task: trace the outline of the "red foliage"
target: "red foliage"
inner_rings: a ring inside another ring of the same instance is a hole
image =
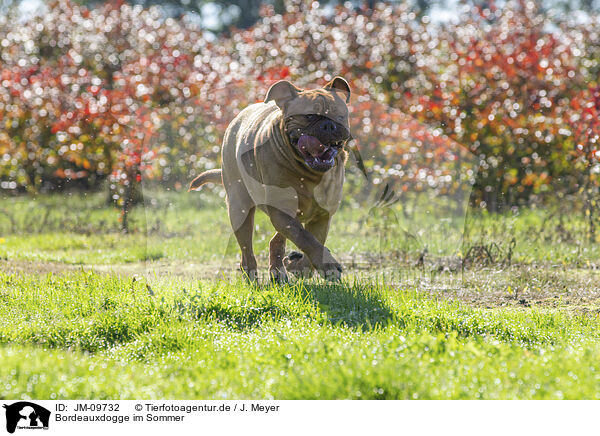
[[[370,170],[376,173],[375,182],[390,178],[402,191],[432,189],[439,193],[452,193],[474,177],[473,158],[481,165],[476,188],[480,201],[494,202],[505,196],[510,205],[558,187],[552,184],[574,174],[581,159],[578,143],[594,151],[599,94],[587,85],[597,72],[585,61],[599,56],[595,50],[598,38],[597,20],[584,26],[552,22],[525,1],[467,11],[458,24],[439,26],[419,17],[406,6],[379,5],[372,11],[337,6],[332,16],[312,3],[301,11],[276,16],[271,8],[264,9],[264,19],[248,30],[234,30],[212,42],[191,21],[162,18],[156,8],[146,9],[113,2],[90,11],[67,0],[51,3],[47,15],[22,23],[8,19],[0,20],[1,64],[0,120],[6,127],[0,135],[0,156],[11,156],[0,161],[0,178],[34,190],[56,178],[111,179],[116,192],[143,179],[156,178],[173,185],[217,164],[220,140],[229,121],[247,104],[262,100],[269,85],[284,78],[300,86],[321,86],[335,74],[346,76],[353,90],[352,132]],[[456,178],[457,165],[463,165],[461,178]]]

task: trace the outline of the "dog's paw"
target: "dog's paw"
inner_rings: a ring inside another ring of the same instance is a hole
[[[342,271],[343,271],[342,267],[333,256],[329,250],[326,247],[323,252],[322,260],[317,268],[320,275],[325,279],[329,281],[338,281],[341,279]]]
[[[241,269],[244,280],[249,283],[257,283],[258,281],[258,271],[255,269],[251,269],[239,268]]]
[[[336,262],[331,264],[324,264],[323,269],[319,269],[319,274],[325,279],[329,281],[337,281],[341,280],[341,277],[343,270],[339,263]]]
[[[293,251],[287,256],[283,259],[283,263],[287,271],[297,277],[302,278],[308,278],[312,276],[313,271],[312,266],[310,262],[306,256],[302,252]]]
[[[274,268],[269,271],[269,274],[271,281],[276,283],[283,284],[288,282],[289,281],[285,268],[281,267],[282,268]]]
[[[289,261],[298,261],[304,258],[304,254],[300,252],[296,251],[293,251],[285,258]]]

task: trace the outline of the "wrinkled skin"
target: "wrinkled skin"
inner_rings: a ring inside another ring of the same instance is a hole
[[[348,113],[349,87],[344,79],[336,77],[323,88],[303,91],[286,81],[277,82],[268,90],[264,103],[256,103],[244,109],[229,125],[224,136],[222,152],[223,170],[211,170],[200,175],[190,184],[190,190],[197,190],[205,183],[222,181],[227,194],[228,215],[242,254],[240,266],[247,279],[257,279],[257,264],[252,245],[254,226],[254,214],[257,207],[266,212],[277,232],[270,242],[269,271],[272,279],[280,282],[287,281],[287,271],[309,273],[315,270],[326,279],[339,280],[343,269],[325,245],[331,219],[341,203],[344,176],[344,166],[347,156],[343,146],[350,139]],[[285,257],[285,243],[289,238],[302,252]]]

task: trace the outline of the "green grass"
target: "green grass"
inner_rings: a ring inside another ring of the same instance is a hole
[[[0,396],[4,398],[306,398],[600,398],[600,320],[596,317],[572,316],[559,312],[531,310],[482,310],[447,301],[433,299],[412,289],[398,289],[361,283],[330,285],[303,282],[292,286],[258,288],[240,283],[171,282],[147,289],[146,283],[89,273],[76,273],[64,276],[48,275],[44,277],[0,275],[0,353],[3,363],[0,373]]]
[[[151,192],[146,195],[145,207],[135,207],[130,217],[131,231],[129,235],[121,235],[118,210],[106,205],[104,193],[85,195],[78,194],[42,196],[34,199],[27,197],[0,198],[0,259],[83,264],[109,265],[150,260],[174,261],[219,262],[225,254],[231,260],[239,255],[231,233],[224,201],[212,193],[165,193]],[[436,204],[424,198],[417,202],[401,202],[395,206],[381,209],[368,202],[360,208],[345,203],[333,219],[328,245],[338,256],[346,256],[371,264],[375,254],[397,262],[413,262],[424,251],[430,259],[466,255],[471,246],[486,245],[497,259],[506,257],[512,238],[514,243],[511,260],[521,264],[559,264],[586,267],[600,265],[600,241],[590,241],[586,233],[586,221],[578,215],[523,209],[517,213],[491,214],[470,211],[466,214],[452,215],[446,204]],[[269,220],[261,211],[256,216],[255,251],[265,259],[268,243],[274,232]]]
[[[0,328],[0,398],[274,398],[279,399],[402,398],[472,399],[481,398],[600,398],[600,313],[597,265],[600,257],[597,244],[586,239],[584,221],[530,209],[504,215],[468,214],[465,241],[460,240],[464,226],[461,216],[449,218],[424,210],[409,213],[400,206],[385,210],[344,206],[335,217],[328,245],[347,268],[343,284],[328,284],[316,279],[283,286],[253,285],[214,274],[215,265],[236,266],[239,251],[231,241],[225,206],[215,195],[156,193],[146,197],[147,207],[133,210],[131,234],[120,234],[117,210],[105,204],[103,194],[0,199],[0,269]],[[262,270],[267,268],[266,250],[273,231],[264,214],[257,214],[255,247]],[[461,272],[454,267],[470,247],[486,247],[495,259]],[[513,237],[512,266],[506,258]]]

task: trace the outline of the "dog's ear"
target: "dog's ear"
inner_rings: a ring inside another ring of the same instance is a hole
[[[335,92],[341,92],[344,96],[347,104],[350,100],[351,93],[349,85],[347,81],[343,77],[337,76],[325,85],[324,89]]]
[[[298,88],[288,81],[283,80],[276,83],[270,87],[266,95],[264,102],[267,103],[274,100],[276,104],[279,108],[284,109],[285,104],[290,101],[297,97],[298,93],[302,91],[302,90]]]

